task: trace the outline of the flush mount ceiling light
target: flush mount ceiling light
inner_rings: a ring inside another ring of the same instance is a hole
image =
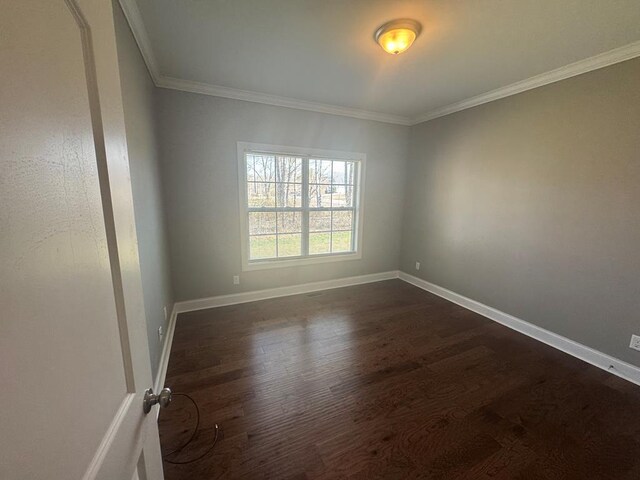
[[[420,23],[411,19],[399,19],[388,22],[377,29],[374,35],[375,41],[388,53],[396,55],[406,51],[412,44],[420,33],[421,29]]]

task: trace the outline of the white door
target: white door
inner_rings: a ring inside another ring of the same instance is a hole
[[[143,306],[111,0],[0,0],[0,461],[1,480],[26,479],[81,479],[130,480],[137,474],[142,480],[162,479],[162,470],[155,412],[143,414],[143,391],[152,385]]]

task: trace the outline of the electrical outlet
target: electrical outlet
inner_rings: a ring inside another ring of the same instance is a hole
[[[158,332],[159,342],[162,342],[163,336],[164,335],[163,328],[161,325],[158,329]]]
[[[236,276],[233,276],[233,284],[235,285],[239,285],[240,283],[240,277],[238,275],[234,275]]]
[[[420,270],[420,262],[416,262],[415,264],[415,268],[416,270]]]
[[[630,348],[640,351],[640,336],[636,335],[632,335],[631,337]]]

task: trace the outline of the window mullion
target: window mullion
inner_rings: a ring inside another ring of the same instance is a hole
[[[352,216],[351,251],[356,251],[356,247],[359,241],[357,237],[360,233],[357,227],[361,221],[359,211],[360,211],[359,198],[359,183],[360,167],[360,163],[354,163],[353,168],[354,169],[353,176],[353,187],[351,203],[352,205]],[[346,177],[346,171],[344,176]]]
[[[302,203],[302,256],[309,256],[309,200],[308,196],[309,186],[309,157],[307,156],[302,157],[302,193],[301,197]]]
[[[331,190],[330,199],[330,233],[329,252],[333,254],[333,219],[334,215],[333,206],[333,175],[334,163],[332,160],[331,164],[330,175],[330,192]]]

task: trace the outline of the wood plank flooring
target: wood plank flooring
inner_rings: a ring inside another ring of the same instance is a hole
[[[186,392],[196,400],[202,413],[201,432],[187,449],[170,457],[175,462],[196,457],[210,446],[216,421],[221,425],[221,439],[212,453],[200,461],[189,465],[165,465],[166,479],[392,479],[640,479],[640,387],[636,386],[401,281],[394,280],[183,314],[178,318],[166,383],[175,392]],[[159,423],[163,452],[169,452],[187,439],[195,422],[193,406],[183,397],[176,397],[171,406],[161,412]]]

